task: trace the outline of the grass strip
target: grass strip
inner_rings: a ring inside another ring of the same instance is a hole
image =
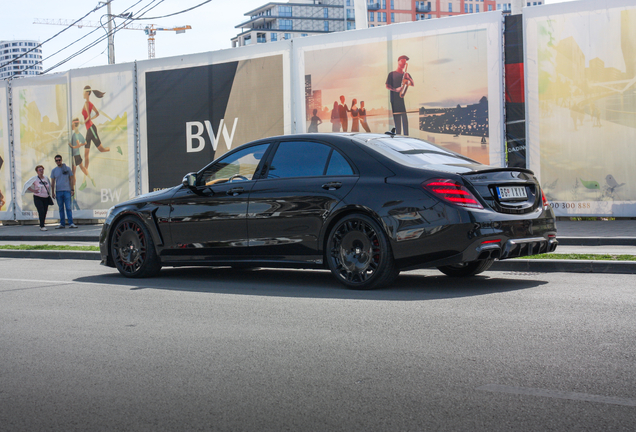
[[[590,260],[613,261],[636,261],[636,255],[624,255],[602,254],[564,254],[548,253],[546,254],[535,255],[523,257],[519,259],[530,259],[573,260]]]
[[[39,244],[33,245],[21,244],[19,245],[0,245],[0,249],[9,250],[53,250],[76,251],[99,251],[99,246],[82,246],[60,245]]]

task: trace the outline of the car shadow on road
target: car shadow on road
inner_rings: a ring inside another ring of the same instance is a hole
[[[228,268],[216,268],[198,267],[196,268],[168,268],[162,270],[159,277],[148,279],[127,279],[116,273],[78,278],[77,282],[95,283],[129,287],[133,290],[148,289],[240,295],[313,298],[326,298],[399,301],[428,300],[468,297],[515,291],[533,288],[549,283],[542,279],[539,274],[490,272],[470,278],[453,278],[445,276],[434,270],[402,273],[391,287],[370,291],[358,291],[348,289],[336,281],[329,271],[313,270],[266,269],[246,270],[239,270]]]

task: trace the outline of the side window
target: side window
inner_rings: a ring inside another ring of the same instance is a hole
[[[271,164],[268,175],[269,179],[296,177],[321,176],[324,174],[328,158],[331,151],[331,147],[319,143],[311,142],[281,142],[278,147]]]
[[[254,176],[260,161],[268,148],[269,144],[263,144],[250,147],[232,154],[218,161],[204,170],[201,175],[199,185],[209,185],[227,182],[228,181],[242,181],[251,180]]]
[[[353,175],[354,173],[350,165],[338,151],[333,150],[329,163],[326,175],[330,176],[347,175]]]

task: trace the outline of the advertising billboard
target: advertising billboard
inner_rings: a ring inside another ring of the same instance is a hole
[[[243,58],[233,58],[224,53],[210,57],[192,56],[189,67],[175,67],[176,62],[154,63],[149,62],[138,69],[140,88],[140,124],[142,132],[142,172],[144,192],[158,190],[180,184],[183,176],[189,172],[196,171],[231,149],[255,139],[285,134],[289,108],[289,92],[284,89],[288,66],[288,51],[268,53],[240,49]],[[288,47],[287,42],[275,47],[279,51]]]
[[[110,207],[135,195],[134,172],[134,157],[130,156],[134,143],[134,108],[133,73],[134,65],[116,65],[118,66],[76,70],[63,74],[17,80],[13,84],[14,151],[16,156],[17,220],[37,219],[37,212],[30,196],[21,194],[23,184],[35,174],[34,168],[43,164],[47,178],[56,166],[54,159],[56,155],[62,156],[63,162],[73,173],[72,187],[74,191],[71,201],[74,219],[103,219]],[[59,218],[57,204],[49,207],[47,218]]]
[[[0,82],[0,220],[4,220],[13,219],[12,203],[11,180],[9,141],[8,106],[8,95],[6,83]]]
[[[496,12],[443,20],[416,22],[366,30],[363,38],[359,32],[323,36],[317,45],[317,39],[295,40],[294,46],[301,64],[304,102],[301,116],[305,122],[304,132],[364,132],[383,133],[395,129],[396,133],[420,138],[454,151],[486,164],[502,165],[505,161],[502,150],[502,71],[495,66],[502,65],[501,34],[501,14]]]
[[[526,33],[528,122],[529,165],[539,175],[546,195],[558,216],[634,216],[636,212],[636,172],[633,167],[636,156],[636,38],[636,7],[633,1],[614,0],[603,2],[601,9],[598,2],[584,1],[546,7],[523,9]]]
[[[87,218],[103,218],[111,206],[135,196],[134,156],[135,130],[134,93],[134,65],[128,64],[114,67],[73,70],[70,75],[70,101],[68,145],[65,149],[64,158],[72,168],[75,180],[74,214]]]
[[[36,209],[31,194],[22,195],[23,184],[30,178],[36,175],[35,169],[37,165],[42,165],[44,169],[44,175],[50,179],[52,169],[56,166],[54,159],[56,154],[64,155],[69,147],[68,123],[69,119],[68,90],[68,73],[50,76],[14,80],[12,84],[13,133],[14,143],[16,195],[16,220],[29,220],[38,218]],[[57,218],[57,206],[49,206],[46,218]],[[70,162],[65,158],[65,163]]]

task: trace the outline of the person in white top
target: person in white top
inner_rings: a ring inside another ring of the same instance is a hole
[[[44,174],[44,167],[41,165],[37,165],[35,169],[37,175],[29,179],[26,183],[23,190],[23,196],[27,191],[33,193],[34,200],[34,204],[38,212],[40,228],[43,231],[48,231],[44,224],[49,205],[52,200],[50,191],[51,189],[50,181]]]

